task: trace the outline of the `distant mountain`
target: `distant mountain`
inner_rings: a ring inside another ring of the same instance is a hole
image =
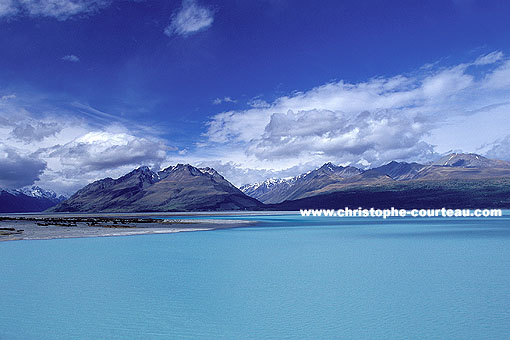
[[[510,177],[510,162],[488,159],[482,156],[474,154],[459,154],[455,153],[446,156],[429,165],[393,161],[385,165],[367,170],[363,170],[352,167],[342,167],[327,163],[315,170],[287,180],[275,179],[253,185],[247,185],[240,187],[242,191],[266,204],[273,204],[291,200],[297,200],[332,193],[350,188],[365,187],[390,186],[397,182],[408,183],[416,181],[431,182],[454,180],[468,180],[472,181]]]
[[[506,177],[510,176],[510,162],[498,160],[489,159],[480,155],[470,153],[466,154],[453,153],[446,156],[419,171],[413,179],[434,181],[441,180],[451,180],[455,179],[472,180],[477,180]]]
[[[56,205],[67,198],[63,196],[59,196],[54,192],[50,190],[45,190],[37,186],[33,186],[15,190],[5,189],[0,189],[0,213],[11,213],[34,212],[40,212]]]
[[[438,208],[463,209],[493,208],[510,209],[510,177],[500,178],[469,180],[452,179],[448,180],[426,181],[419,180],[399,181],[371,186],[346,186],[338,190],[295,200],[288,200],[277,204],[267,205],[265,209],[278,211],[306,209],[338,209],[346,207],[353,209],[360,207],[386,209],[393,207],[400,209],[415,209]]]
[[[67,199],[68,197],[64,195],[60,195],[56,194],[53,190],[45,189],[42,188],[38,186],[34,185],[34,186],[25,187],[18,190],[19,191],[24,194],[31,197],[38,198],[44,198],[56,202],[54,203],[59,203]]]
[[[246,195],[235,187],[212,168],[197,168],[187,164],[179,164],[167,168],[159,172],[155,172],[146,167],[141,167],[117,179],[108,178],[96,181],[86,186],[77,192],[68,199],[50,210],[57,212],[117,212],[196,211],[257,209],[263,206],[260,202]]]
[[[286,179],[270,179],[260,183],[243,186],[239,189],[246,194],[259,200],[264,203],[276,203],[297,198],[305,197],[308,192],[316,190],[337,182],[353,177],[362,173],[363,171],[354,167],[348,167],[338,166],[331,163],[326,163],[321,167],[298,176]]]
[[[505,161],[489,159],[480,155],[475,154],[471,153],[452,153],[445,156],[440,159],[432,164],[436,166],[452,167],[477,168],[489,168],[506,167],[510,167],[510,162],[505,162]]]
[[[240,187],[240,190],[247,195],[255,198],[261,201],[265,200],[263,195],[268,194],[272,196],[280,195],[284,195],[289,188],[293,182],[294,178],[280,179],[270,178],[266,180],[258,183],[245,185]]]
[[[405,180],[414,178],[419,172],[421,170],[427,166],[420,164],[416,163],[412,163],[400,162],[393,161],[382,166],[369,170],[379,174],[388,176],[394,180]]]

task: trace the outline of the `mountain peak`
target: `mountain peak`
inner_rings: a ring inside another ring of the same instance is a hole
[[[181,172],[183,171],[190,174],[194,176],[207,175],[209,176],[223,178],[215,169],[210,167],[198,168],[188,164],[179,163],[174,166],[170,166],[159,172],[159,175],[163,178],[167,177],[170,173],[177,172]]]
[[[46,190],[36,185],[31,185],[33,186],[30,186],[19,189],[19,191],[28,196],[35,197],[42,197],[50,199],[56,199],[57,195],[54,191],[50,190]]]
[[[203,168],[199,168],[200,171],[204,174],[209,175],[213,177],[220,176],[218,177],[224,178],[213,168],[209,167],[205,167]]]
[[[257,200],[247,196],[225,179],[212,168],[197,168],[188,164],[176,164],[156,173],[146,167],[141,167],[115,180],[97,181],[86,186],[66,201],[51,210],[57,211],[106,212],[168,211],[217,210],[241,210],[258,208],[261,204]]]
[[[471,153],[451,153],[445,156],[444,156],[437,161],[432,164],[432,165],[448,167],[457,167],[476,168],[480,168],[491,167],[501,165],[506,162],[489,159],[483,156],[477,154]]]
[[[127,176],[136,174],[140,174],[155,173],[147,166],[144,165],[134,169],[125,175],[123,176]]]
[[[308,174],[313,174],[315,173],[332,175],[339,176],[345,178],[351,177],[359,174],[363,172],[363,171],[355,167],[350,166],[346,166],[346,167],[333,164],[332,162],[327,162],[322,166],[314,171],[312,171]]]
[[[197,169],[189,164],[179,163],[178,164],[170,166],[161,171],[164,172],[169,172],[181,170],[186,170]]]
[[[367,173],[376,173],[386,175],[395,180],[399,180],[410,179],[414,177],[419,171],[425,167],[425,166],[414,162],[412,163],[392,161],[387,164],[379,167],[368,170]]]
[[[173,171],[179,172],[183,172],[191,174],[193,176],[200,176],[204,174],[197,168],[189,164],[177,164]]]
[[[248,195],[258,199],[265,203],[276,203],[288,199],[293,199],[306,192],[317,189],[318,190],[328,185],[351,178],[364,172],[357,168],[350,166],[345,167],[336,165],[331,162],[327,162],[320,167],[297,176],[285,179],[280,179],[270,178],[262,182],[242,186],[240,189]]]
[[[118,179],[113,181],[113,183],[133,183],[133,180],[136,185],[143,186],[150,185],[156,182],[160,179],[157,173],[153,171],[147,166],[142,166],[135,169],[123,176]],[[91,184],[99,183],[99,180]]]
[[[324,164],[318,169],[333,171],[336,169],[340,168],[344,168],[336,165],[331,162],[328,162]]]
[[[41,187],[34,185],[18,189],[4,189],[0,188],[0,212],[39,212],[56,205],[68,198],[62,195],[58,196],[54,191],[42,189]]]

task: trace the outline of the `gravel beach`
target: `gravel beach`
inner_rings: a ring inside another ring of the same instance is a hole
[[[172,218],[172,214],[163,217],[159,214],[143,214],[25,214],[7,214],[0,217],[0,241],[25,240],[39,240],[46,239],[92,237],[119,236],[183,232],[212,230],[216,229],[242,227],[256,223],[251,221],[237,220],[195,219]]]

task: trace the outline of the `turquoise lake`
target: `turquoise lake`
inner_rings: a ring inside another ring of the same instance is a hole
[[[470,218],[394,218],[385,220],[372,218],[304,218],[297,215],[243,216],[216,216],[262,221],[254,227],[198,232],[120,237],[0,242],[0,340],[87,339],[351,339],[483,340],[481,339],[510,339],[510,217],[507,211],[504,217],[480,219]]]

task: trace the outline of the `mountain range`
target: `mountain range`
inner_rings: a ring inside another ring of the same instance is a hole
[[[264,203],[277,203],[289,200],[305,197],[307,193],[325,187],[329,185],[347,180],[363,173],[362,170],[352,167],[347,167],[337,166],[331,163],[325,163],[322,167],[305,173],[295,177],[283,179],[269,179],[263,182],[240,187],[241,191],[250,196],[255,198]]]
[[[143,212],[186,211],[239,210],[253,210],[260,209],[262,205],[259,201],[246,195],[228,181],[212,168],[197,168],[187,164],[176,164],[156,173],[147,167],[140,167],[117,179],[108,178],[96,181],[86,186],[74,194],[67,200],[50,209],[55,212]]]
[[[464,154],[452,153],[429,165],[393,161],[382,166],[366,170],[350,167],[337,166],[329,162],[319,168],[296,177],[284,179],[270,179],[260,183],[245,185],[240,188],[246,194],[257,199],[266,204],[275,204],[333,193],[350,189],[371,188],[381,188],[398,185],[401,187],[407,185],[417,186],[456,181],[476,181],[500,178],[510,178],[510,162],[489,159],[475,154]]]
[[[479,155],[452,153],[430,164],[409,163],[393,161],[382,166],[370,169],[361,169],[350,166],[340,166],[330,163],[292,178],[269,179],[260,183],[245,185],[238,189],[212,168],[199,168],[186,164],[178,164],[157,172],[143,166],[117,179],[107,178],[90,183],[67,199],[54,193],[35,186],[16,190],[0,190],[0,212],[33,212],[46,210],[52,212],[147,212],[245,210],[294,210],[304,208],[335,208],[347,206],[380,208],[393,206],[401,208],[452,207],[493,207],[510,208],[510,162],[489,159]]]
[[[32,186],[14,190],[10,189],[0,189],[0,213],[36,212],[41,212],[67,199],[67,197],[62,195],[57,195],[53,190],[46,190],[36,186]]]

